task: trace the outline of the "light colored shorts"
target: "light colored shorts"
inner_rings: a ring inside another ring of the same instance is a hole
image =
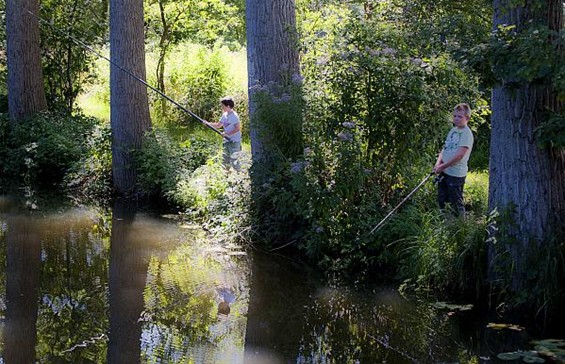
[[[226,169],[229,169],[230,166],[237,171],[241,170],[240,169],[239,156],[239,152],[241,152],[241,142],[224,141],[223,146],[223,164]]]

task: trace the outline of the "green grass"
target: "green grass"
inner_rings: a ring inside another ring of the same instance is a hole
[[[77,101],[78,107],[83,111],[85,115],[94,117],[101,120],[108,121],[110,120],[110,106],[106,103],[102,101],[94,95],[90,93],[85,93],[87,94],[80,95]]]

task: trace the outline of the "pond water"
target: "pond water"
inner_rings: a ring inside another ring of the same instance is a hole
[[[117,201],[111,214],[87,208],[71,208],[52,213],[41,212],[41,208],[30,213],[7,198],[0,198],[0,309],[2,313],[0,347],[1,363],[383,363],[495,363],[500,352],[533,349],[532,339],[542,339],[524,328],[510,327],[489,328],[487,318],[477,317],[473,310],[461,311],[455,307],[405,299],[393,288],[379,288],[361,291],[350,287],[337,287],[327,284],[314,272],[285,258],[263,254],[208,238],[198,227],[181,225],[175,219],[138,212],[124,201]]]

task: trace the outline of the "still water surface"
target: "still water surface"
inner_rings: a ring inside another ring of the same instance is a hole
[[[381,288],[360,292],[350,287],[333,287],[302,266],[282,258],[258,253],[210,239],[197,227],[183,225],[172,219],[139,212],[125,202],[117,201],[111,213],[85,208],[73,208],[51,213],[21,209],[7,198],[0,198],[0,259],[1,363],[322,363],[438,363],[497,362],[496,354],[503,351],[528,350],[532,337],[527,330],[494,330],[486,327],[486,319],[477,318],[472,311],[461,312],[439,308],[432,303],[406,300],[395,289]]]

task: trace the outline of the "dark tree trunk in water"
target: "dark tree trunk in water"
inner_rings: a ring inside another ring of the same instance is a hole
[[[518,84],[502,84],[494,89],[492,95],[492,128],[490,148],[489,210],[497,209],[503,216],[495,234],[499,248],[489,247],[490,273],[492,279],[500,279],[501,273],[496,271],[495,267],[501,245],[503,250],[508,250],[514,265],[511,281],[514,290],[519,290],[525,277],[527,252],[536,244],[547,242],[562,225],[565,214],[565,152],[561,150],[540,147],[536,142],[535,131],[541,124],[548,111],[560,111],[561,105],[556,94],[549,85],[522,82]],[[494,19],[495,26],[502,24],[515,25],[517,32],[530,25],[529,20],[542,18],[546,25],[555,30],[562,29],[562,2],[554,0],[544,2],[542,9],[534,9],[534,5],[512,8],[507,0],[494,1],[495,14]]]
[[[37,316],[39,296],[38,290],[41,266],[41,239],[34,227],[35,223],[28,218],[19,216],[9,217],[8,229],[6,236],[7,253],[6,286],[6,319],[3,336],[4,340],[4,350],[2,354],[5,364],[34,363],[36,354],[35,349],[37,334]]]
[[[110,325],[107,362],[111,364],[132,363],[141,363],[141,357],[140,341],[142,331],[140,317],[144,307],[143,291],[145,287],[148,265],[145,240],[146,236],[135,233],[133,224],[135,215],[135,205],[125,200],[117,199],[114,204],[112,220],[110,255],[110,281],[109,285]]]
[[[255,85],[267,85],[271,82],[280,85],[287,83],[290,76],[299,72],[299,65],[298,50],[296,46],[296,31],[295,4],[294,0],[246,0],[247,41],[248,78],[249,92],[249,113],[251,122],[250,129],[252,155],[254,164],[263,164],[270,159],[272,152],[264,142],[264,134],[269,134],[261,132],[261,128],[268,129],[268,120],[258,120],[254,116],[257,106],[254,96],[256,90]]]
[[[6,0],[6,17],[7,77],[9,115],[13,122],[27,118],[37,112],[48,109],[43,82],[43,76],[40,53],[40,43],[39,26],[37,17],[29,13],[39,14],[38,0]]]
[[[308,284],[308,278],[302,270],[296,269],[285,261],[277,261],[274,257],[257,253],[253,255],[252,272],[250,287],[244,353],[244,362],[249,364],[270,363],[283,363],[296,362],[296,356],[300,351],[301,347],[302,333],[305,329],[305,306],[301,303],[310,301],[308,297],[311,288]],[[279,277],[277,281],[273,284],[273,277]]]
[[[137,175],[135,169],[133,152],[141,148],[144,134],[151,126],[146,86],[118,68],[112,65],[110,72],[110,84],[111,94],[110,98],[112,139],[112,167],[114,186],[115,191],[120,195],[130,195],[136,192]],[[145,80],[146,76],[145,64],[143,0],[110,0],[110,56],[113,62],[123,68],[128,70],[139,78]]]

